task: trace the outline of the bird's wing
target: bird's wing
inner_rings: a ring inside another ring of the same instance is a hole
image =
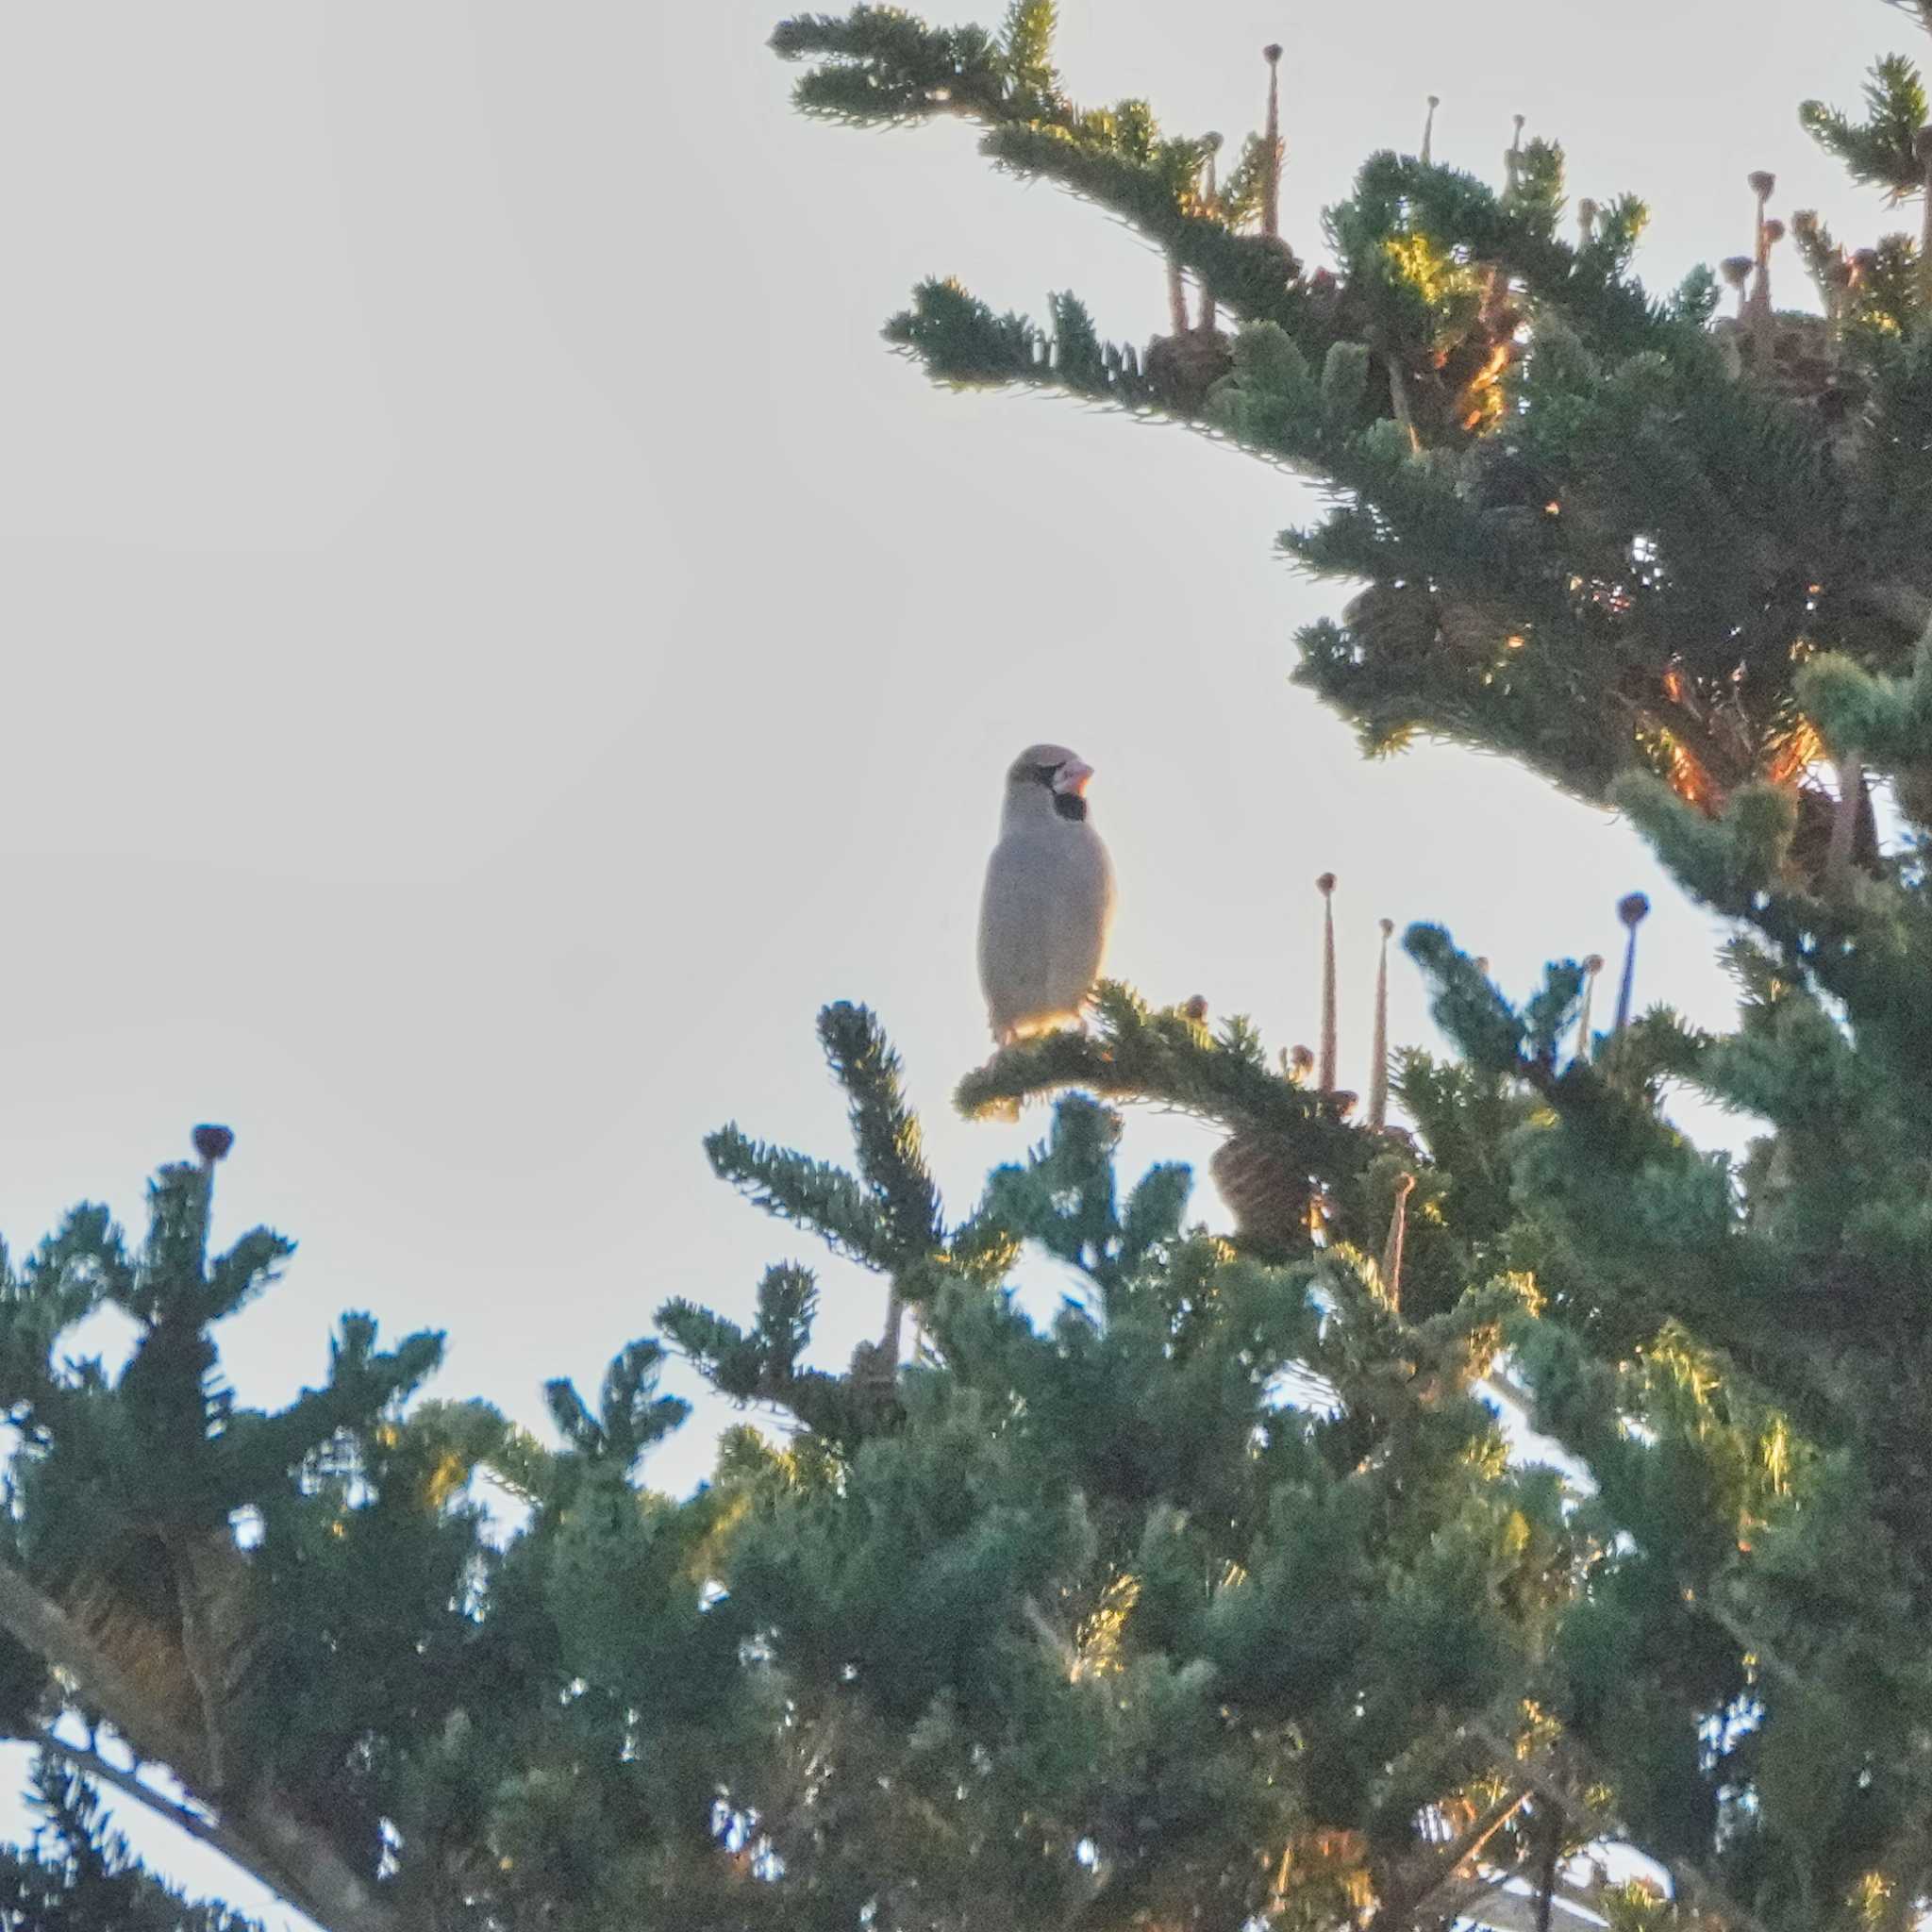
[[[1112,876],[1104,845],[1089,826],[1054,826],[1008,833],[994,849],[987,874],[980,926],[980,974],[995,1037],[1017,1024],[1071,1017],[1093,983],[1103,959],[1113,902]]]
[[[1085,824],[1065,828],[1073,835],[1059,859],[1059,909],[1052,956],[1056,987],[1063,991],[1069,1008],[1076,1008],[1091,991],[1102,969],[1114,907],[1114,882],[1107,850],[1098,834]]]
[[[990,858],[983,892],[979,932],[979,972],[992,1030],[998,1040],[1019,1020],[1037,1009],[1046,979],[1052,908],[1052,870],[1050,855],[1041,851],[1037,834],[1014,833],[1002,838]]]

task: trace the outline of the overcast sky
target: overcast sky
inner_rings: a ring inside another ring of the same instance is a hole
[[[1341,874],[1344,1080],[1364,1081],[1374,920],[1441,919],[1520,988],[1549,956],[1617,949],[1616,897],[1653,894],[1641,992],[1718,1023],[1729,1008],[1707,926],[1678,901],[1629,831],[1499,762],[1438,749],[1367,767],[1344,726],[1288,684],[1293,630],[1346,596],[1291,577],[1270,544],[1313,505],[1291,480],[1203,440],[1038,398],[949,396],[882,348],[875,331],[921,275],[952,272],[1002,308],[1074,287],[1108,335],[1145,341],[1165,313],[1159,264],[1091,209],[991,175],[959,127],[858,136],[792,117],[765,6],[735,0],[339,7],[175,1],[0,13],[0,181],[9,352],[0,364],[0,592],[8,641],[0,831],[8,913],[0,1231],[24,1250],[84,1197],[140,1225],[142,1181],[205,1119],[232,1124],[220,1236],[266,1220],[302,1243],[288,1282],[226,1338],[242,1399],[275,1404],[323,1372],[328,1325],[344,1307],[452,1332],[441,1394],[484,1394],[534,1424],[544,1375],[591,1380],[672,1293],[742,1310],[766,1261],[814,1253],[709,1178],[699,1139],[724,1121],[839,1158],[848,1143],[811,1027],[826,999],[870,1002],[897,1038],[955,1204],[1041,1129],[962,1124],[947,1096],[986,1048],[972,937],[1004,764],[1032,740],[1069,742],[1098,769],[1091,800],[1122,880],[1112,968],[1161,1002],[1201,992],[1288,1045],[1316,1030],[1317,872]],[[1259,116],[1264,41],[1286,42],[1284,230],[1319,258],[1319,216],[1371,148],[1415,145],[1435,92],[1438,158],[1498,177],[1513,112],[1569,146],[1573,194],[1642,193],[1657,213],[1640,265],[1658,287],[1750,242],[1750,169],[1777,170],[1776,212],[1810,204],[1859,241],[1886,224],[1795,127],[1802,95],[1853,102],[1870,58],[1913,37],[1877,0],[1491,0],[1479,20],[1449,7],[1062,0],[1061,66],[1081,99],[1146,94],[1174,127],[1241,135]],[[839,1361],[880,1313],[874,1285],[828,1268],[823,1356]],[[719,1414],[708,1409],[647,1473],[671,1487],[702,1475]],[[1212,1144],[1160,1120],[1133,1129],[1130,1164]],[[1420,987],[1397,972],[1395,1038],[1427,1036]]]

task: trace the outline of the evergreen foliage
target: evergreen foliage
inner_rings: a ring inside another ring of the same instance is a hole
[[[1071,295],[1044,329],[936,283],[888,331],[943,379],[1056,387],[1208,425],[1322,479],[1334,507],[1287,544],[1309,570],[1367,580],[1343,622],[1305,632],[1301,675],[1384,750],[1423,730],[1505,751],[1636,820],[1688,891],[1732,924],[1739,1024],[1713,1036],[1659,1008],[1592,1032],[1579,1015],[1597,962],[1559,961],[1520,996],[1432,924],[1404,936],[1455,1055],[1395,1054],[1396,1129],[1295,1053],[1271,1058],[1250,1024],[1102,985],[1089,1027],[1005,1049],[957,1087],[968,1115],[1050,1101],[1044,1136],[959,1215],[940,1195],[899,1057],[866,1008],[827,1006],[818,1040],[847,1103],[854,1155],[841,1165],[724,1126],[706,1144],[721,1180],[877,1280],[879,1329],[841,1370],[813,1359],[820,1281],[795,1257],[764,1272],[749,1324],[680,1297],[616,1355],[594,1395],[550,1381],[546,1443],[480,1404],[427,1397],[442,1340],[342,1316],[318,1382],[278,1411],[248,1407],[221,1375],[219,1324],[278,1283],[292,1245],[262,1228],[208,1252],[220,1127],[155,1178],[142,1244],[84,1206],[19,1266],[0,1254],[0,1398],[16,1436],[0,1543],[0,1729],[37,1745],[38,1840],[0,1859],[0,1922],[24,1928],[242,1928],[141,1873],[101,1817],[102,1789],[169,1816],[335,1932],[1295,1932],[1542,1923],[1565,1890],[1624,1932],[1907,1932],[1932,1907],[1932,251],[1905,236],[1850,254],[1808,215],[1789,225],[1826,315],[1772,307],[1770,176],[1754,176],[1759,251],[1724,265],[1741,312],[1718,322],[1714,275],[1657,300],[1631,275],[1640,205],[1569,201],[1559,148],[1518,140],[1499,189],[1417,157],[1373,156],[1327,223],[1336,268],[1309,273],[1276,233],[1275,122],[1221,170],[1213,140],[1162,135],[1144,103],[1080,108],[1054,67],[1050,0],[1015,0],[999,30],[936,29],[884,7],[781,26],[806,110],[860,125],[965,115],[1000,168],[1058,182],[1137,225],[1182,278],[1176,330],[1143,352],[1107,344]],[[1926,190],[1924,83],[1903,58],[1878,68],[1861,121],[1811,105],[1805,125],[1895,199]],[[1151,1102],[1212,1124],[1229,1233],[1191,1220],[1188,1171],[1119,1172],[1124,1110]],[[747,1412],[695,1496],[655,1494],[642,1470],[688,1408],[660,1387],[670,1352]],[[1690,1086],[1764,1129],[1739,1160],[1694,1147],[1665,1108]],[[1669,1888],[1584,1880],[1571,1855],[1620,1841],[1660,1865]],[[75,1330],[106,1308],[133,1325],[125,1362],[75,1355]],[[1505,1398],[1558,1445],[1560,1466],[1512,1453]],[[1644,901],[1621,906],[1633,965]]]
[[[1224,194],[1209,184],[1214,139],[1163,135],[1144,102],[1085,110],[1067,95],[1045,53],[1052,8],[1016,6],[1004,37],[932,28],[889,8],[785,22],[773,47],[808,67],[796,93],[807,111],[862,125],[958,115],[984,127],[983,149],[1001,170],[1065,186],[1144,234],[1199,291],[1198,315],[1142,351],[1105,342],[1074,295],[1053,296],[1051,327],[995,311],[951,281],[927,281],[885,332],[944,382],[1055,388],[1208,428],[1320,480],[1336,501],[1326,517],[1280,540],[1295,561],[1317,575],[1368,581],[1342,619],[1303,630],[1297,676],[1355,723],[1371,751],[1392,752],[1420,733],[1505,751],[1591,801],[1631,766],[1652,770],[1707,812],[1756,778],[1798,778],[1818,751],[1795,701],[1795,675],[1812,652],[1842,652],[1869,670],[1901,672],[1932,612],[1932,554],[1924,541],[1926,334],[1932,256],[1907,235],[1847,252],[1804,209],[1789,226],[1826,302],[1824,319],[1773,307],[1769,256],[1785,225],[1764,221],[1774,178],[1759,175],[1759,258],[1734,261],[1741,312],[1712,325],[1720,280],[1704,270],[1661,300],[1630,273],[1646,211],[1633,196],[1579,202],[1570,235],[1561,147],[1521,136],[1506,156],[1503,187],[1412,156],[1374,154],[1325,224],[1335,266],[1312,271],[1264,223],[1255,179],[1278,164],[1278,143],[1250,142]],[[1805,126],[1893,199],[1924,195],[1932,152],[1922,76],[1902,55],[1874,73],[1864,121],[1807,103]],[[1822,820],[1824,798],[1806,788],[1807,816]]]
[[[125,1840],[106,1824],[97,1789],[54,1751],[41,1752],[31,1776],[31,1801],[42,1819],[28,1851],[0,1850],[0,1923],[14,1932],[258,1932],[258,1928],[220,1907],[189,1903],[144,1873],[129,1856]]]
[[[1692,894],[1734,922],[1740,1027],[1715,1039],[1657,1011],[1565,1055],[1584,973],[1560,965],[1528,1002],[1513,1002],[1437,926],[1407,934],[1460,1063],[1401,1056],[1396,1085],[1419,1132],[1404,1158],[1439,1270],[1438,1322],[1494,1280],[1518,1296],[1499,1321],[1513,1378],[1588,1479],[1551,1521],[1566,1553],[1545,1624],[1511,1656],[1497,1707],[1461,1719],[1524,1778],[1523,1861],[1545,1829],[1627,1835],[1672,1869],[1675,1903],[1604,1893],[1612,1921],[1777,1927],[1912,1924],[1931,1895],[1918,1683],[1927,1653],[1924,1504],[1927,1095],[1925,875],[1932,674],[1932,448],[1924,425],[1932,321],[1932,232],[1848,252],[1806,210],[1789,224],[1825,314],[1781,312],[1771,300],[1774,177],[1757,175],[1757,252],[1724,264],[1740,312],[1720,321],[1715,275],[1657,301],[1629,274],[1641,208],[1583,202],[1566,240],[1561,151],[1518,138],[1500,191],[1419,158],[1374,156],[1326,224],[1336,267],[1312,274],[1267,230],[1272,192],[1216,203],[1205,171],[1175,178],[1186,141],[1158,142],[1144,109],[1104,118],[1008,84],[990,41],[982,82],[955,95],[922,75],[915,24],[861,14],[781,28],[778,52],[814,61],[800,100],[831,112],[859,77],[905,121],[955,112],[980,122],[996,163],[1072,187],[1141,228],[1194,281],[1201,313],[1142,354],[1102,351],[1084,309],[1058,295],[1051,333],[933,283],[887,331],[942,379],[1061,387],[1208,427],[1319,478],[1335,508],[1283,543],[1310,571],[1368,581],[1342,621],[1304,631],[1300,675],[1384,751],[1425,731],[1511,753],[1571,791],[1627,810]],[[1106,992],[1096,1032],[1005,1054],[961,1090],[968,1108],[1061,1084],[1192,1106],[1246,1141],[1264,1132],[1307,1226],[1348,1191],[1308,1151],[1317,1122],[1350,1137],[1339,1097],[1286,1091],[1244,1115],[1234,1096],[1270,1074],[1239,1036],[1215,1043]],[[1932,205],[1932,138],[1919,70],[1902,56],[1874,70],[1862,120],[1807,103],[1802,122],[1863,181]],[[1668,1123],[1661,1097],[1687,1082],[1769,1129],[1740,1163],[1702,1154]],[[1371,1843],[1424,1832],[1442,1788],[1382,1822],[1323,1820]],[[1336,1296],[1325,1324],[1370,1357],[1388,1344],[1368,1303]],[[1354,1902],[1378,1924],[1417,1922],[1402,1887],[1370,1867]],[[1258,295],[1187,224],[1208,222],[1271,268]],[[1074,139],[1111,141],[1110,175],[1055,158]],[[1340,1907],[1279,1899],[1276,1923],[1341,1923]],[[1880,787],[1904,825],[1883,853],[1869,794]],[[1344,1423],[1360,1398],[1324,1364]]]
[[[1470,1392],[1532,1291],[1508,1276],[1447,1287],[1467,1254],[1445,1230],[1420,1244],[1437,1291],[1419,1307],[1347,1233],[1380,1246],[1395,1191],[1385,1168],[1415,1164],[1386,1133],[1348,1126],[1266,1061],[1241,1022],[1215,1036],[1184,1010],[1157,1013],[1112,987],[1096,1035],[1009,1049],[961,1096],[979,1105],[1076,1082],[1189,1108],[1291,1146],[1320,1200],[1292,1252],[1261,1258],[1187,1223],[1188,1174],[1158,1167],[1124,1193],[1114,1171],[1120,1116],[1084,1092],[1060,1098],[1045,1142],[992,1177],[964,1244],[930,1221],[903,1282],[924,1343],[857,1449],[814,1426],[815,1400],[792,1410],[800,1433],[781,1451],[746,1433],[729,1445],[720,1480],[746,1498],[719,1614],[739,1621],[781,1690],[805,1774],[729,1793],[771,1872],[774,1925],[1240,1925],[1256,1913],[1347,1912],[1351,1899],[1401,1893],[1445,1909],[1470,1889],[1460,1841],[1474,1824],[1497,1857],[1524,1838],[1527,1794],[1507,1765],[1524,1671],[1550,1643],[1574,1555],[1550,1473],[1509,1469],[1494,1414]],[[866,1181],[883,1196],[928,1200],[912,1132],[885,1145],[859,1128]],[[1004,1274],[1024,1248],[1053,1257],[1069,1284],[1051,1321],[1030,1320]],[[800,1157],[762,1148],[733,1173],[783,1220]],[[874,1116],[879,1052],[834,1061],[860,1122]],[[877,1035],[852,1008],[832,1008],[821,1029]],[[682,1306],[663,1317],[675,1333],[712,1335]],[[1435,1842],[1415,1828],[1422,1806],[1444,1823]]]
[[[292,1245],[260,1228],[211,1257],[206,1241],[215,1159],[163,1168],[151,1189],[148,1239],[134,1252],[102,1208],[83,1207],[20,1268],[0,1265],[0,1394],[18,1437],[0,1581],[7,1735],[31,1740],[213,1844],[323,1924],[348,1932],[545,1923],[618,1883],[647,1896],[691,1842],[708,1852],[708,1803],[727,1732],[710,1707],[735,1684],[736,1656],[704,1616],[705,1546],[718,1521],[715,1500],[677,1505],[635,1488],[633,1464],[685,1411],[656,1392],[660,1345],[639,1341],[613,1362],[594,1415],[566,1383],[550,1389],[566,1446],[548,1452],[481,1404],[411,1400],[441,1357],[441,1337],[421,1332],[385,1350],[368,1315],[342,1317],[322,1383],[273,1413],[242,1406],[221,1377],[214,1325],[274,1283]],[[83,1924],[111,1879],[148,1914],[166,1913],[94,1830],[91,1798],[42,1784],[68,1849],[59,1860],[22,1865],[23,1924]],[[124,1368],[64,1353],[64,1337],[104,1305],[131,1316],[138,1332]],[[487,1468],[525,1507],[515,1534],[491,1535],[472,1478]],[[116,1739],[119,1758],[66,1742],[74,1724]],[[170,1773],[184,1797],[154,1784],[149,1766]]]

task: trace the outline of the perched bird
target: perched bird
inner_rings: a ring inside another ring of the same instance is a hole
[[[1000,837],[989,862],[982,903],[978,963],[993,1038],[1003,1047],[1024,1036],[1077,1022],[1083,1003],[1099,975],[1114,906],[1113,875],[1106,847],[1089,819],[1085,791],[1092,770],[1063,746],[1039,743],[1022,753],[1006,774]]]

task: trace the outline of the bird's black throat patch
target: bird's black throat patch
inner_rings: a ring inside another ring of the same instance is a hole
[[[1041,764],[1031,768],[1034,779],[1049,790],[1055,811],[1063,819],[1075,823],[1084,822],[1087,816],[1087,802],[1077,794],[1063,793],[1055,789],[1056,780],[1062,767],[1058,764]]]

